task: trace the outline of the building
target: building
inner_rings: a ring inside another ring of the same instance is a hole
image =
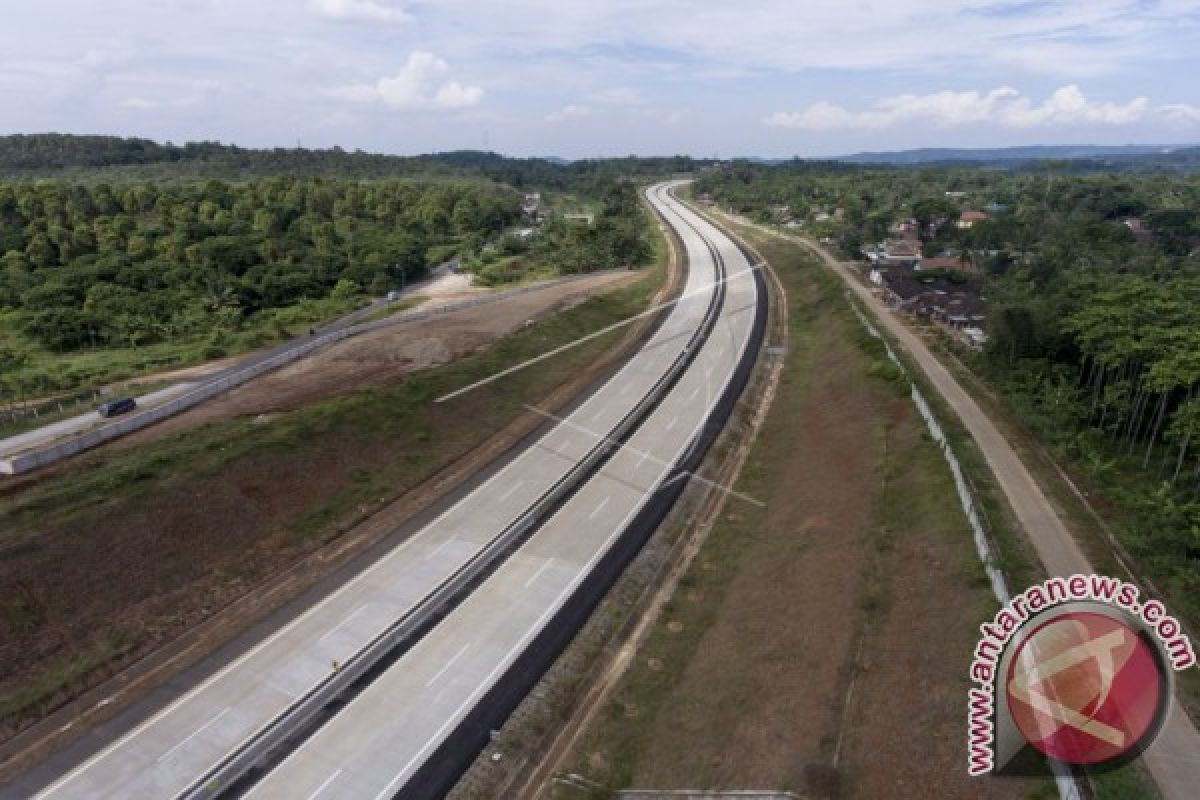
[[[926,271],[933,270],[953,270],[966,271],[970,270],[969,264],[957,256],[937,256],[939,257],[921,258],[915,269]]]
[[[978,223],[988,219],[988,214],[982,211],[974,210],[968,210],[961,213],[956,224],[959,229],[969,229]]]

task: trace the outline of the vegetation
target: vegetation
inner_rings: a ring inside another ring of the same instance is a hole
[[[512,234],[504,236],[493,252],[483,254],[471,263],[483,284],[501,283],[513,276],[525,275],[530,269],[560,273],[578,273],[596,269],[635,265],[644,262],[650,255],[651,246],[648,240],[646,221],[639,207],[640,202],[637,190],[631,182],[611,183],[600,198],[598,212],[591,223],[567,220],[561,215],[554,215],[539,229],[526,239]]]
[[[329,150],[249,150],[212,143],[161,145],[146,140],[47,134],[0,137],[0,173],[13,181],[0,184],[0,406],[25,405],[28,399],[99,386],[122,378],[246,350],[295,335],[419,275],[431,265],[462,255],[484,284],[639,263],[648,256],[647,228],[634,185],[621,179],[682,166],[669,160],[563,164],[474,152],[409,158]],[[521,189],[551,189],[598,210],[593,224],[574,224],[553,215],[527,239],[510,234],[519,226],[536,223],[521,213]]]
[[[24,726],[175,635],[351,528],[475,450],[560,390],[620,353],[629,329],[610,332],[543,364],[541,369],[524,370],[440,406],[430,400],[643,311],[667,274],[661,264],[630,285],[598,295],[502,339],[478,353],[389,383],[264,416],[218,420],[132,448],[96,450],[65,466],[64,470],[0,499],[0,564],[12,589],[0,597],[0,737]]]
[[[951,255],[982,276],[988,307],[988,347],[962,356],[995,386],[1055,454],[1081,473],[1115,518],[1122,543],[1192,619],[1200,618],[1200,333],[1195,313],[1200,295],[1200,176],[1189,174],[1088,173],[1053,163],[1013,170],[865,168],[839,164],[791,163],[772,168],[742,163],[702,178],[695,190],[768,223],[790,215],[814,235],[832,237],[847,256],[856,257],[863,244],[881,241],[895,222],[914,218],[927,255]],[[965,209],[988,209],[990,218],[964,230],[950,223]]]

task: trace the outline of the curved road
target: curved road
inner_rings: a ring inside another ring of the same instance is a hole
[[[467,708],[471,697],[514,655],[538,620],[564,598],[636,509],[654,494],[676,457],[693,441],[715,397],[728,382],[748,342],[756,304],[755,283],[739,250],[727,239],[669,198],[664,184],[650,191],[651,199],[681,232],[691,261],[683,295],[651,338],[617,374],[542,438],[424,528],[319,603],[157,713],[51,783],[37,796],[47,798],[162,798],[210,793],[196,782],[271,729],[302,700],[337,680],[340,670],[486,550],[500,531],[516,524],[628,417],[685,351],[718,295],[725,295],[714,330],[675,385],[621,449],[456,609],[260,784],[255,796],[308,797],[335,771],[343,785],[327,796],[369,796],[400,784]],[[731,278],[719,291],[710,241],[730,267]],[[465,631],[479,636],[458,644]],[[682,218],[703,230],[688,229]],[[383,758],[370,745],[387,750]]]

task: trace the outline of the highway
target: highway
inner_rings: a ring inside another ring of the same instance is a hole
[[[207,796],[211,787],[224,788],[227,766],[244,757],[250,766],[285,722],[306,720],[311,707],[320,705],[399,633],[414,631],[405,654],[253,789],[259,797],[307,797],[340,769],[324,790],[341,797],[393,791],[418,769],[553,614],[561,607],[637,511],[656,493],[676,458],[691,446],[749,344],[758,302],[757,285],[741,252],[707,223],[680,207],[660,185],[649,196],[684,239],[690,264],[682,295],[655,332],[617,373],[535,443],[421,530],[313,607],[127,733],[50,784],[37,796],[55,798]],[[500,565],[480,574],[481,583],[424,637],[417,622],[424,610],[446,605],[449,591],[486,555]],[[530,514],[563,491],[563,481],[587,466],[582,482],[539,527],[529,525]],[[524,531],[534,532],[512,555],[498,546],[498,537]],[[588,466],[613,448],[606,438],[618,434],[628,439],[598,470]],[[727,284],[716,281],[718,260],[730,265]],[[686,367],[668,388],[663,385],[665,374]],[[697,329],[711,325],[712,334],[697,341]],[[647,397],[659,397],[648,411]]]
[[[751,341],[757,298],[756,284],[745,258],[731,242],[700,218],[660,195],[655,200],[683,237],[693,273],[711,273],[711,257],[703,240],[714,243],[729,271],[726,297],[714,332],[703,345],[693,365],[649,419],[611,461],[454,612],[256,786],[250,798],[311,797],[387,798],[404,789],[404,797],[440,796],[458,770],[452,766],[475,753],[448,752],[435,762],[432,756],[536,638],[672,472],[672,466],[692,444]],[[475,722],[474,741],[489,727]],[[681,216],[704,235],[680,223]]]

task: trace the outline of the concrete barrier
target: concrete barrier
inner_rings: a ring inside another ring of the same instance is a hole
[[[0,461],[0,474],[18,475],[47,466],[189,409],[228,390],[345,339],[398,324],[426,319],[442,314],[497,302],[518,295],[550,288],[597,275],[621,270],[605,270],[579,275],[569,276],[542,283],[519,287],[426,309],[403,312],[378,320],[353,325],[320,334],[261,361],[202,385],[162,404],[59,442],[16,454]]]

